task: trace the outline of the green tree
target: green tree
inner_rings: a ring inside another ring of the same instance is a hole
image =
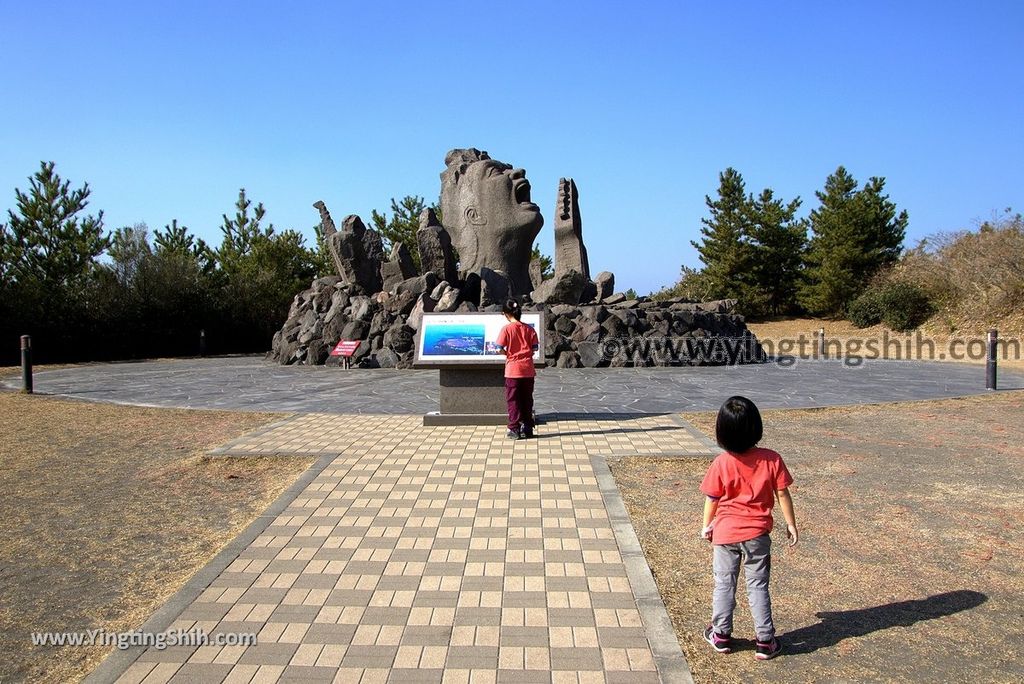
[[[772,190],[765,188],[758,197],[749,199],[750,219],[749,229],[753,244],[753,275],[758,296],[763,302],[760,313],[780,314],[795,311],[807,236],[807,221],[795,219],[795,215],[801,204],[801,200],[797,198],[787,203],[780,199],[776,199]]]
[[[533,245],[530,261],[540,259],[542,279],[546,280],[554,276],[554,272],[553,261],[551,257],[542,253],[538,245]]]
[[[702,218],[701,242],[690,242],[696,248],[703,265],[704,280],[718,298],[734,298],[743,303],[747,302],[752,292],[754,253],[750,240],[751,228],[751,215],[750,202],[746,194],[744,181],[740,173],[730,167],[719,175],[720,183],[715,200],[706,195],[705,202],[710,212],[710,218]]]
[[[30,187],[27,193],[15,188],[16,210],[8,210],[8,223],[0,226],[0,253],[4,259],[0,279],[5,283],[18,282],[24,287],[39,288],[44,291],[81,286],[84,279],[95,276],[98,266],[98,258],[110,244],[103,231],[102,210],[95,216],[82,214],[88,205],[88,199],[91,192],[87,183],[77,189],[71,189],[70,182],[57,175],[54,162],[41,162],[40,170],[29,178]]]
[[[864,291],[870,280],[882,267],[897,262],[901,251],[908,219],[906,211],[897,212],[895,204],[883,193],[885,182],[883,178],[873,177],[859,190],[857,181],[841,166],[826,179],[824,190],[815,193],[821,205],[810,214],[812,235],[806,257],[805,281],[798,294],[799,301],[807,310],[817,315],[838,315],[843,313],[848,305]]]
[[[285,321],[290,303],[297,292],[305,289],[317,274],[316,253],[305,246],[305,238],[296,230],[286,230],[278,234],[272,224],[262,225],[266,212],[261,202],[254,207],[242,188],[239,193],[234,217],[223,216],[222,243],[213,254],[217,264],[218,293],[223,319],[217,327],[219,336],[231,338],[230,346],[243,351],[265,350],[269,348],[272,336]]]
[[[441,213],[439,205],[427,206],[423,197],[415,196],[406,196],[399,202],[391,199],[391,216],[374,210],[370,213],[373,226],[382,236],[386,249],[390,250],[395,243],[402,242],[410,252],[416,268],[420,268],[420,257],[418,247],[417,232],[419,228],[419,216],[425,208],[432,208],[440,221]]]
[[[85,215],[91,190],[87,184],[75,189],[57,173],[53,162],[41,162],[39,170],[30,178],[27,193],[15,188],[16,208],[8,211],[8,222],[0,225],[0,359],[11,362],[7,350],[18,350],[18,334],[31,334],[37,361],[48,361],[84,353],[93,340],[96,292],[103,268],[98,260],[110,242],[103,230],[103,213]]]
[[[314,226],[314,231],[316,247],[313,251],[313,260],[315,271],[318,277],[322,277],[332,275],[336,275],[336,269],[333,258],[323,232],[322,224],[318,223]]]
[[[244,188],[241,188],[235,205],[236,211],[235,216],[231,219],[224,213],[221,229],[223,236],[221,244],[214,254],[215,259],[221,271],[229,277],[243,275],[246,270],[252,268],[253,262],[251,258],[258,244],[263,241],[270,239],[274,232],[273,223],[262,228],[261,223],[266,213],[262,203],[257,204],[250,215],[252,201],[248,199]]]

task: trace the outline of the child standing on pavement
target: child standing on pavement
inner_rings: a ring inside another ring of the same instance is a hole
[[[505,372],[505,388],[509,420],[507,437],[511,439],[525,439],[534,437],[533,396],[536,371],[534,365],[534,350],[539,343],[537,332],[531,327],[521,322],[522,309],[516,299],[508,299],[501,310],[509,323],[500,330],[497,343],[506,357]]]
[[[773,525],[772,511],[777,497],[787,525],[787,535],[790,546],[797,544],[798,533],[791,495],[787,489],[794,481],[778,452],[756,446],[763,436],[762,419],[755,404],[745,397],[732,396],[721,406],[716,423],[716,441],[723,451],[712,463],[701,485],[701,491],[706,495],[701,536],[713,544],[713,569],[715,581],[711,625],[706,628],[703,638],[719,653],[730,653],[737,580],[742,561],[756,636],[755,658],[766,661],[778,655],[782,646],[776,638],[769,592],[771,532]]]

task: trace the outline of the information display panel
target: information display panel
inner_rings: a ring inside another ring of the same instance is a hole
[[[414,364],[421,367],[428,365],[504,365],[505,357],[498,351],[497,338],[500,331],[509,321],[500,313],[476,312],[472,313],[424,313],[418,334]],[[538,312],[523,312],[521,321],[537,330],[540,343],[534,354],[534,363],[543,364],[543,315]]]

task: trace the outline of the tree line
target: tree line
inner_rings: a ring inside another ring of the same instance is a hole
[[[316,243],[308,246],[302,233],[293,229],[279,230],[266,220],[266,210],[240,190],[232,213],[222,215],[220,244],[209,244],[175,220],[156,231],[141,223],[106,231],[102,212],[89,213],[89,183],[76,187],[57,173],[54,162],[41,162],[26,191],[15,188],[15,208],[7,211],[7,221],[0,224],[0,365],[18,364],[20,335],[32,335],[35,359],[40,363],[198,355],[201,330],[207,354],[264,352],[270,348],[273,335],[285,321],[292,299],[317,277],[334,274],[335,268],[318,223],[315,227]],[[408,196],[397,202],[392,199],[392,214],[372,211],[372,225],[381,232],[386,250],[403,241],[418,264],[417,232],[420,213],[428,207],[422,197]],[[535,250],[550,276],[551,259]]]
[[[777,197],[769,187],[756,194],[748,193],[742,175],[731,167],[720,173],[717,196],[704,198],[710,215],[702,219],[701,240],[692,242],[704,266],[699,270],[683,266],[680,280],[674,287],[661,291],[660,296],[686,296],[698,300],[736,298],[743,313],[753,318],[806,312],[817,316],[841,316],[868,287],[875,275],[900,259],[908,218],[884,193],[885,178],[873,177],[861,185],[842,165],[825,180],[824,189],[815,193],[820,204],[805,218],[796,217],[803,201],[798,197],[788,201]]]
[[[16,204],[0,227],[0,363],[17,363],[20,334],[31,334],[35,358],[41,362],[146,358],[198,354],[202,329],[209,354],[265,351],[287,313],[292,298],[317,276],[332,270],[323,245],[306,246],[304,235],[293,229],[279,231],[265,220],[266,210],[240,190],[232,215],[223,215],[220,244],[208,244],[175,220],[152,233],[144,223],[105,231],[102,211],[88,214],[90,190],[88,183],[75,189],[57,173],[53,162],[44,162],[30,179],[27,191],[15,190]]]

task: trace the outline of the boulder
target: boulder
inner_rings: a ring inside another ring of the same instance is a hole
[[[396,368],[401,360],[398,354],[390,349],[385,347],[376,352],[375,357],[378,367],[383,368]]]
[[[374,311],[373,305],[369,297],[364,295],[359,295],[351,299],[351,307],[349,315],[351,319],[363,320],[367,321],[371,318]]]
[[[532,293],[532,301],[549,304],[561,304],[576,305],[582,301],[581,297],[590,281],[581,273],[573,269],[563,274],[544,282],[540,287]]]
[[[553,329],[560,334],[568,336],[572,334],[576,327],[576,322],[568,316],[559,316],[555,321]]]
[[[582,365],[589,368],[600,367],[605,367],[609,365],[609,359],[605,358],[605,354],[604,345],[598,342],[582,342],[577,345],[577,349]]]
[[[611,272],[603,271],[597,275],[594,280],[597,290],[596,300],[602,302],[608,298],[613,296],[615,283],[614,276]]]
[[[429,312],[433,312],[436,304],[428,295],[422,294],[417,300],[415,305],[410,313],[407,321],[407,325],[414,330],[418,331],[422,321],[423,314]]]
[[[583,316],[599,323],[602,323],[609,315],[608,310],[602,306],[593,305],[591,306],[587,306],[581,307],[580,311]]]
[[[370,329],[370,323],[360,320],[351,320],[342,329],[339,339],[354,340],[360,340],[366,337]]]
[[[626,295],[622,293],[616,293],[606,297],[602,299],[602,303],[609,305],[614,305],[619,304],[626,301],[627,299]]]
[[[376,231],[367,231],[358,216],[352,215],[345,219],[342,230],[325,236],[338,273],[346,283],[357,284],[368,292],[373,293],[381,290],[380,271],[380,257],[384,254],[381,246],[380,255],[375,258],[367,253],[367,247],[375,248],[375,240],[369,239],[364,244],[364,239],[371,235],[375,236],[378,243],[380,239]]]
[[[634,329],[638,326],[639,318],[638,314],[633,309],[611,309],[609,313],[623,322],[627,328]]]
[[[589,280],[587,280],[581,293],[580,298],[580,303],[597,302],[597,287],[595,283]]]
[[[480,270],[480,280],[481,284],[480,299],[480,307],[487,307],[493,305],[503,306],[510,296],[512,291],[511,285],[507,277],[503,274],[485,267]]]
[[[397,323],[385,332],[383,338],[383,343],[384,347],[401,354],[412,350],[415,338],[415,330],[409,326],[401,323]]]
[[[579,354],[574,351],[564,351],[559,355],[555,364],[559,368],[579,368],[583,366]]]
[[[448,287],[441,295],[437,302],[434,310],[438,312],[450,312],[456,310],[459,305],[460,290],[453,287]]]
[[[331,296],[330,305],[324,319],[325,324],[331,322],[337,315],[343,315],[346,308],[349,304],[349,297],[348,293],[342,290],[335,290]]]
[[[417,296],[427,293],[429,294],[440,282],[437,276],[432,272],[428,272],[423,275],[410,278],[397,285],[395,289],[396,294],[400,295],[407,292]]]
[[[450,235],[437,219],[435,212],[428,208],[423,211],[420,216],[420,224],[416,237],[419,250],[422,273],[433,272],[438,279],[453,283],[457,282],[458,278],[456,259],[452,247]]]
[[[568,338],[558,333],[553,333],[544,336],[544,356],[548,358],[556,359],[562,352],[571,350],[572,344]]]
[[[599,342],[604,330],[598,322],[588,318],[581,318],[576,320],[576,328],[570,336],[573,341],[578,343],[585,342]]]
[[[331,348],[321,338],[310,341],[304,361],[305,365],[324,365],[329,355]]]

